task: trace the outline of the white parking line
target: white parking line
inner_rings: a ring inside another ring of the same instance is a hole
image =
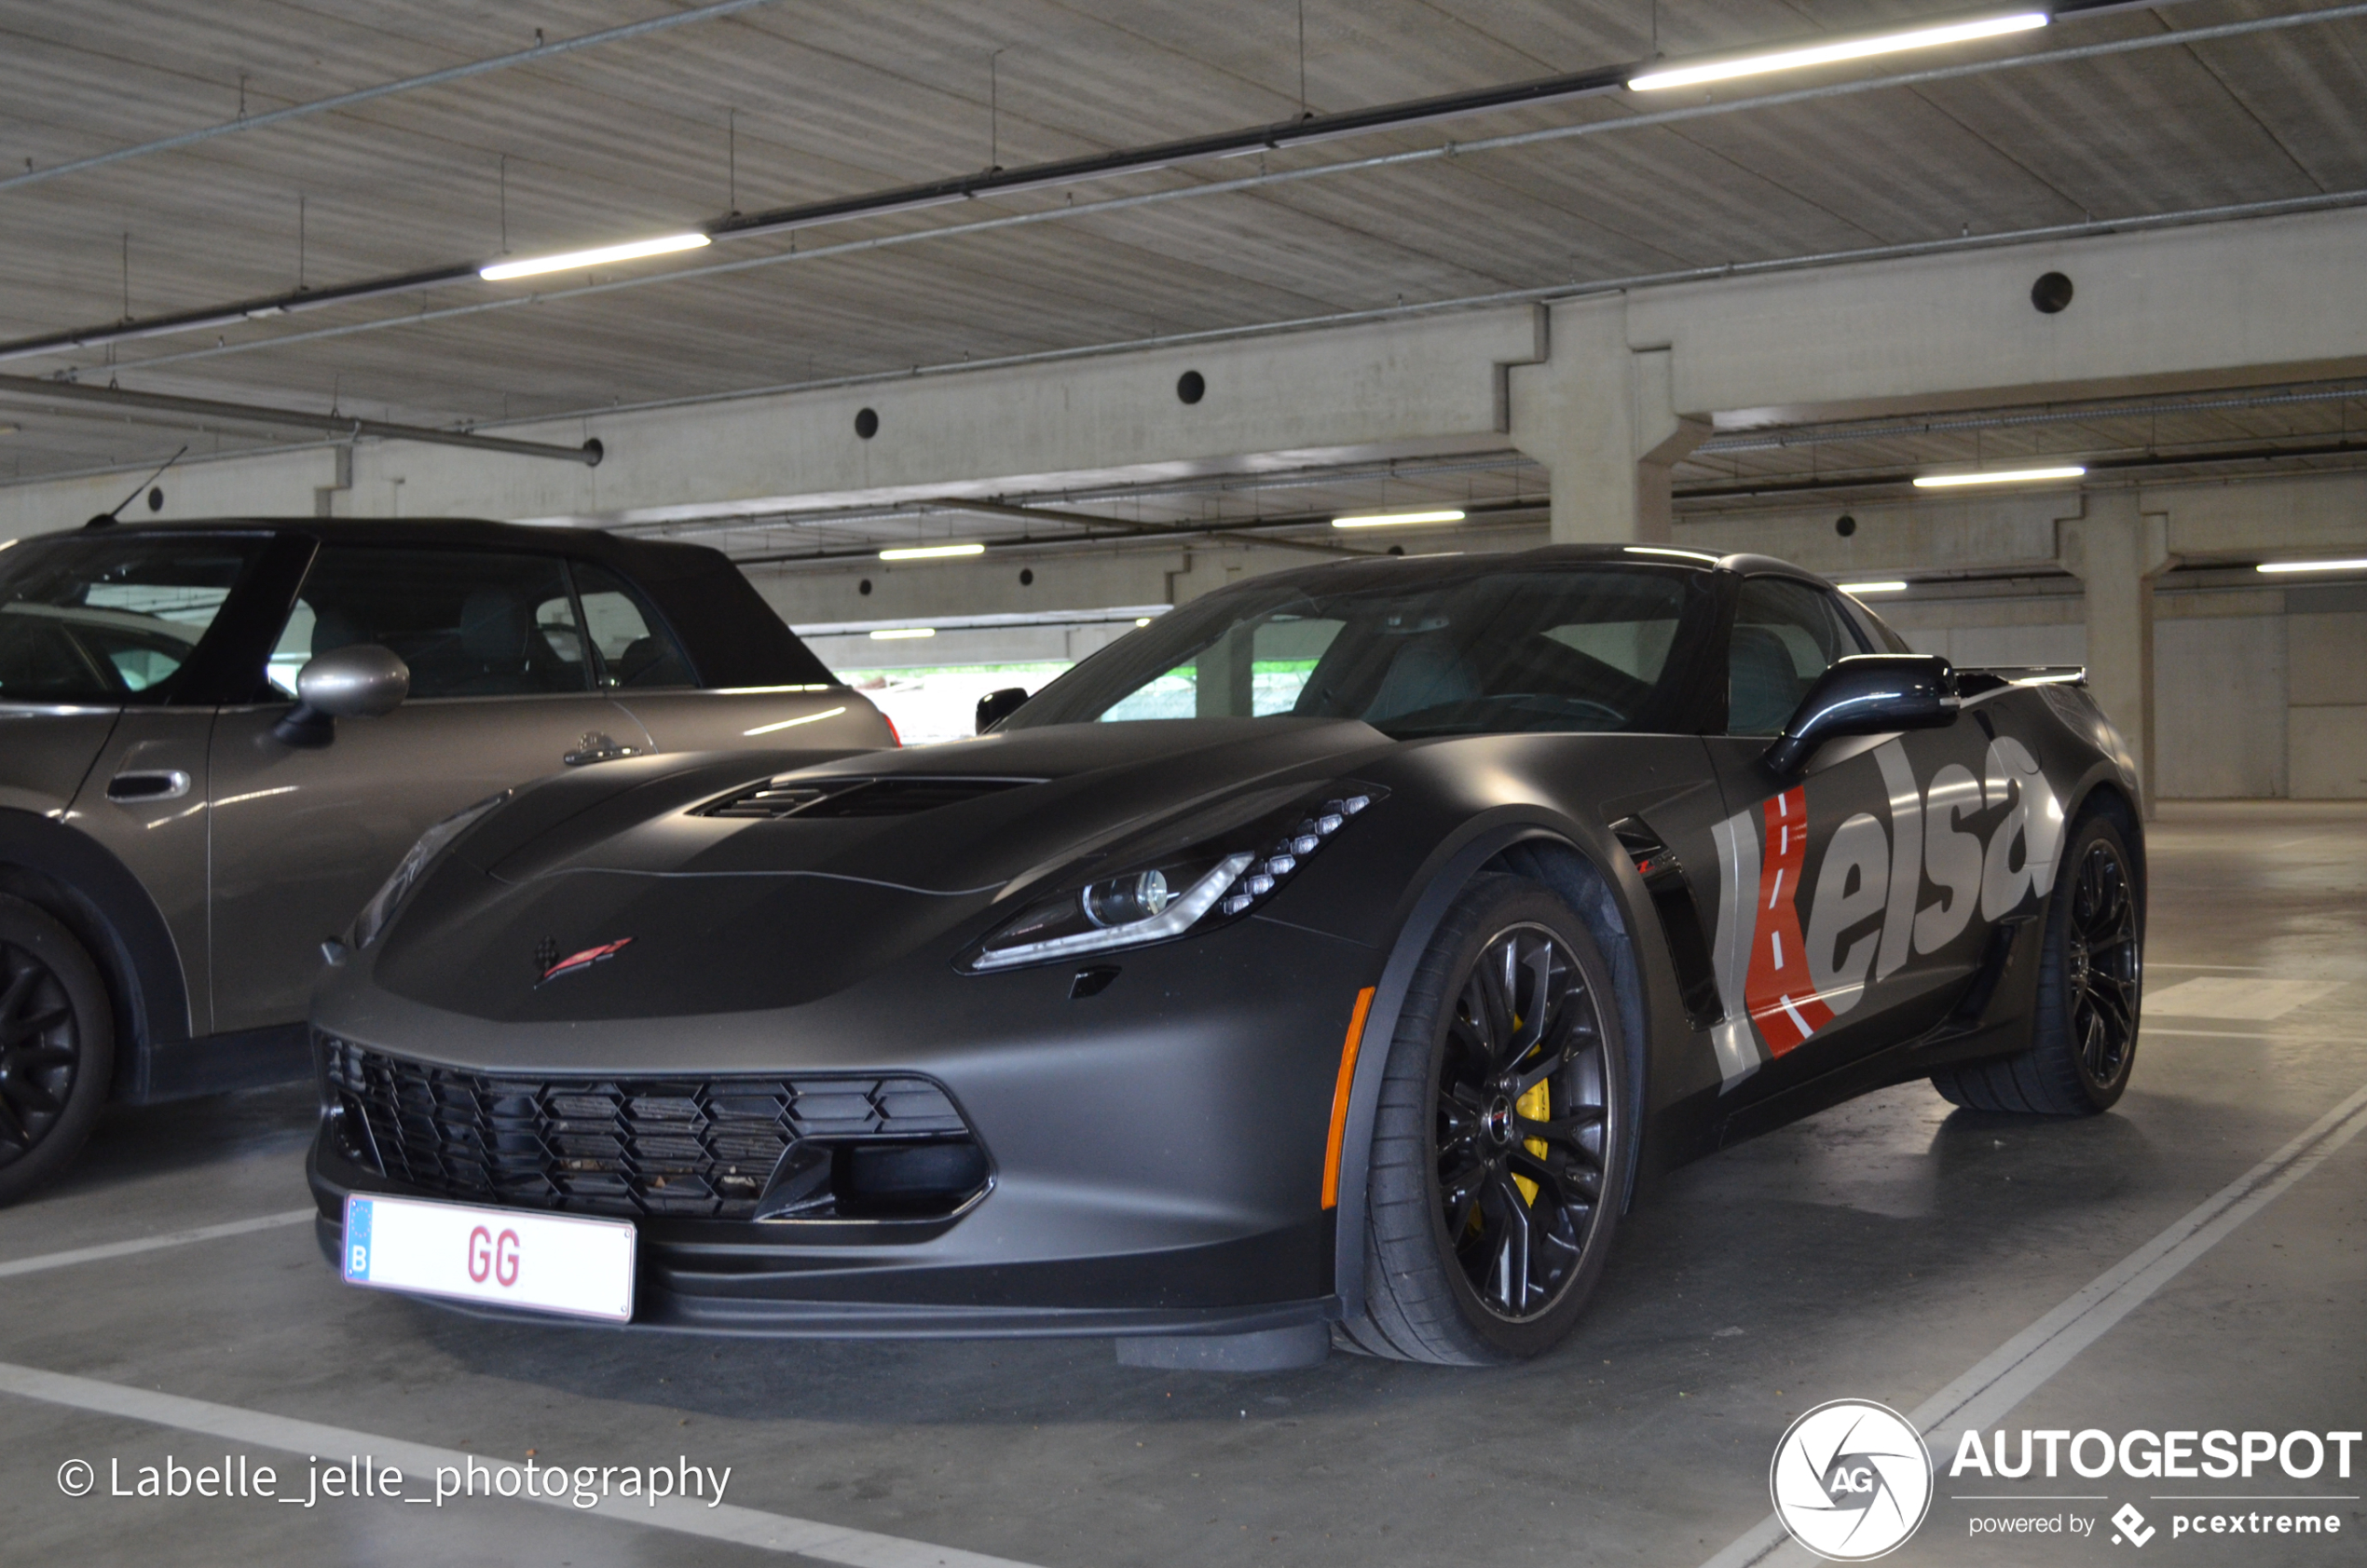
[[[1914,1410],[1908,1417],[1936,1454],[1953,1454],[1962,1430],[1991,1427],[2174,1276],[2367,1128],[2367,1087],[2361,1088],[2282,1148],[2208,1199]],[[1793,1541],[1772,1513],[1708,1561],[1704,1568],[1793,1568],[1818,1561]]]
[[[123,1241],[0,1262],[0,1277],[15,1276],[181,1246],[192,1243],[280,1228],[313,1220],[317,1210],[308,1207]]]
[[[522,1475],[520,1466],[490,1463],[486,1456],[1,1362],[0,1393],[295,1454],[335,1456],[363,1454],[404,1471],[407,1494],[416,1481],[432,1485],[436,1470],[446,1467],[465,1476],[469,1465]],[[558,1496],[536,1495],[531,1502],[565,1512],[791,1554],[855,1568],[1028,1568],[1008,1560],[729,1505],[678,1497],[650,1499],[605,1496],[592,1508],[576,1508],[564,1493]]]

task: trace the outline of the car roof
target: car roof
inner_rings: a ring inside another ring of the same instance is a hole
[[[360,545],[496,549],[560,553],[629,568],[628,575],[669,577],[705,573],[728,560],[710,547],[680,541],[620,537],[601,529],[561,525],[522,525],[467,518],[337,518],[234,516],[171,521],[121,521],[34,537],[54,539],[83,538],[180,537],[257,532],[314,537],[321,541]]]
[[[1402,575],[1426,571],[1443,579],[1497,572],[1581,566],[1616,566],[1637,568],[1757,576],[1784,576],[1827,588],[1831,585],[1821,576],[1778,558],[1754,553],[1715,554],[1669,545],[1557,544],[1519,551],[1375,556],[1309,566],[1244,579],[1238,587],[1279,580],[1336,588],[1351,579],[1359,586],[1382,586]]]

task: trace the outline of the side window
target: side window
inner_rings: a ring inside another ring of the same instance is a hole
[[[586,628],[600,664],[602,685],[639,689],[696,686],[697,682],[689,661],[675,640],[660,627],[636,593],[612,572],[599,566],[579,562],[573,567]]]
[[[589,689],[591,679],[563,567],[555,557],[447,550],[329,544],[321,549],[269,661],[272,685],[293,696],[296,673],[310,657],[358,643],[384,646],[400,655],[411,668],[413,699],[556,693]]]
[[[0,557],[0,701],[113,703],[160,702],[208,631],[257,548],[253,539],[112,539],[76,535],[24,541]]]
[[[1729,732],[1741,735],[1779,734],[1818,676],[1838,659],[1866,651],[1858,635],[1831,594],[1804,582],[1780,578],[1747,579],[1740,592],[1730,648]]]
[[[1346,622],[1284,613],[1233,629],[1227,635],[1199,651],[1190,663],[1178,666],[1129,694],[1099,716],[1103,721],[1203,716],[1260,716],[1292,713],[1317,665]]]

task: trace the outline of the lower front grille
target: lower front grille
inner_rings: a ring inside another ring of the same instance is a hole
[[[970,1128],[940,1086],[918,1076],[675,1079],[634,1077],[545,1079],[486,1075],[410,1061],[320,1036],[335,1130],[346,1156],[407,1188],[458,1199],[600,1215],[720,1219],[911,1217],[951,1213],[984,1187],[987,1162]]]

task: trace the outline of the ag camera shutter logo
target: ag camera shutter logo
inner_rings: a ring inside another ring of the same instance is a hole
[[[1818,1556],[1835,1561],[1866,1561],[1886,1555],[1911,1537],[1925,1518],[1935,1492],[1932,1466],[1920,1433],[1900,1415],[1879,1403],[1844,1399],[1819,1405],[1796,1420],[1778,1443],[1770,1471],[1770,1489],[1776,1515],[1796,1541]]]

